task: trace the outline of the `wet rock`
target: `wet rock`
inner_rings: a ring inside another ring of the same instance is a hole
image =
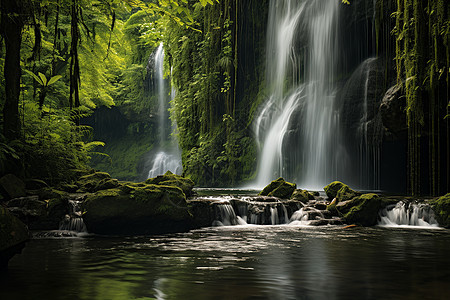
[[[304,203],[308,203],[311,197],[310,193],[308,193],[308,191],[300,189],[295,189],[290,198],[292,200],[300,201],[300,202]],[[315,198],[313,197],[312,197],[313,199]]]
[[[20,253],[29,237],[29,233],[27,227],[17,218],[10,213],[7,209],[0,205],[0,269],[7,268],[8,262],[15,254]]]
[[[391,136],[398,137],[406,134],[407,129],[406,112],[406,98],[402,89],[402,85],[395,85],[388,89],[383,98],[379,108],[383,125]]]
[[[345,184],[341,182],[337,181],[335,181],[331,183],[324,187],[324,190],[329,199],[333,199],[336,198],[338,192]]]
[[[83,204],[84,216],[84,221],[90,233],[109,234],[157,234],[173,232],[181,232],[186,231],[192,228],[193,220],[192,216],[189,212],[184,192],[178,187],[172,186],[149,184],[142,183],[140,184],[127,184],[118,188],[105,190],[101,190],[89,195]]]
[[[214,213],[211,205],[211,201],[207,200],[198,199],[188,201],[188,206],[189,210],[193,217],[193,228],[198,228],[207,227],[211,226],[211,225],[214,220]]]
[[[309,223],[309,225],[314,226],[323,226],[328,225],[330,220],[324,219],[317,219],[319,220],[314,220]]]
[[[435,213],[436,218],[440,226],[444,227],[445,228],[450,228],[450,193],[447,193],[447,194],[441,197],[434,200],[430,203]]]
[[[329,202],[322,201],[318,201],[314,204],[314,208],[318,209],[319,210],[326,210],[328,203]]]
[[[259,195],[266,196],[272,196],[285,199],[289,199],[293,193],[296,188],[296,184],[287,182],[281,177],[273,181],[262,190],[259,194]]]
[[[108,173],[104,172],[96,172],[91,174],[85,175],[80,177],[77,182],[77,186],[79,186],[79,191],[82,192],[93,192],[98,191],[99,183],[101,188],[101,184],[113,179],[111,177]]]
[[[25,183],[20,179],[19,178],[12,174],[7,174],[0,178],[0,192],[8,199],[22,197],[26,196],[25,185]]]
[[[349,200],[353,198],[361,195],[361,193],[353,190],[348,186],[344,184],[338,191],[336,195],[336,199],[339,201],[345,201]]]
[[[187,197],[189,197],[193,195],[193,189],[194,185],[195,185],[193,181],[187,178],[185,178],[179,175],[173,174],[172,172],[168,171],[163,175],[161,175],[154,178],[147,179],[145,182],[147,184],[165,185],[170,186],[176,186],[180,188],[184,193]]]
[[[67,199],[55,198],[54,199],[40,200],[38,196],[28,196],[26,197],[16,198],[9,201],[7,203],[8,210],[16,216],[32,230],[48,230],[57,229],[60,221],[69,210]]]

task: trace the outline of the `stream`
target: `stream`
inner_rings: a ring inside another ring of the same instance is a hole
[[[450,248],[450,230],[376,227],[371,228],[334,226],[315,227],[284,225],[240,225],[203,228],[186,233],[152,236],[117,237],[89,236],[66,238],[33,238],[20,255],[16,255],[9,263],[9,270],[0,275],[0,299],[230,299],[445,299],[450,292],[450,260],[447,253]]]

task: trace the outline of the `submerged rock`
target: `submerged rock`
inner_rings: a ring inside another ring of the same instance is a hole
[[[117,188],[98,191],[88,196],[83,205],[84,214],[83,217],[89,232],[103,234],[155,234],[186,231],[190,229],[192,225],[192,217],[188,210],[185,194],[180,188],[174,186],[158,185],[141,183],[139,184],[126,184]]]
[[[435,213],[436,218],[440,226],[444,227],[445,228],[450,228],[450,193],[447,193],[447,194],[441,197],[434,200],[430,203]]]
[[[14,216],[4,207],[0,206],[0,269],[7,268],[8,262],[15,254],[20,253],[26,242],[29,238],[29,233],[27,228],[19,219]]]
[[[281,177],[273,181],[262,190],[259,194],[259,195],[264,196],[272,196],[284,199],[289,199],[295,190],[296,188],[296,184],[287,182]]]

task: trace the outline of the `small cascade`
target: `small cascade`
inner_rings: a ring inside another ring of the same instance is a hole
[[[257,196],[249,197],[217,196],[219,197],[203,197],[194,199],[189,201],[194,207],[197,202],[200,207],[209,207],[209,211],[202,210],[202,219],[206,215],[211,215],[211,226],[256,225],[312,225],[314,226],[330,224],[335,225],[341,224],[340,218],[332,218],[330,212],[326,211],[327,202],[322,199],[311,200],[307,205],[295,200],[284,200],[274,197]]]
[[[223,202],[216,205],[214,206],[216,219],[213,223],[213,226],[223,226],[238,225],[238,220],[234,210],[232,206],[229,202]]]
[[[389,206],[380,211],[379,216],[380,219],[378,225],[382,226],[391,227],[409,226],[422,227],[429,227],[433,228],[440,227],[435,218],[434,212],[430,206],[426,204],[422,203],[419,204],[415,203],[410,203],[401,201],[396,204]]]
[[[67,231],[79,233],[87,233],[87,229],[82,217],[81,205],[81,201],[75,200],[69,200],[69,204],[71,209],[70,214],[66,215],[65,215],[64,219],[60,222],[59,230],[62,231]]]

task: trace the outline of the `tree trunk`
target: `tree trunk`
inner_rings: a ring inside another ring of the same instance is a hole
[[[4,136],[9,140],[13,140],[20,137],[20,131],[21,127],[19,113],[20,79],[21,74],[20,61],[21,33],[24,25],[23,16],[23,10],[21,6],[21,1],[9,0],[2,0],[0,5],[1,15],[1,34],[4,38],[6,50],[4,67],[5,89],[5,102],[3,110],[3,119],[4,117],[3,130]]]

